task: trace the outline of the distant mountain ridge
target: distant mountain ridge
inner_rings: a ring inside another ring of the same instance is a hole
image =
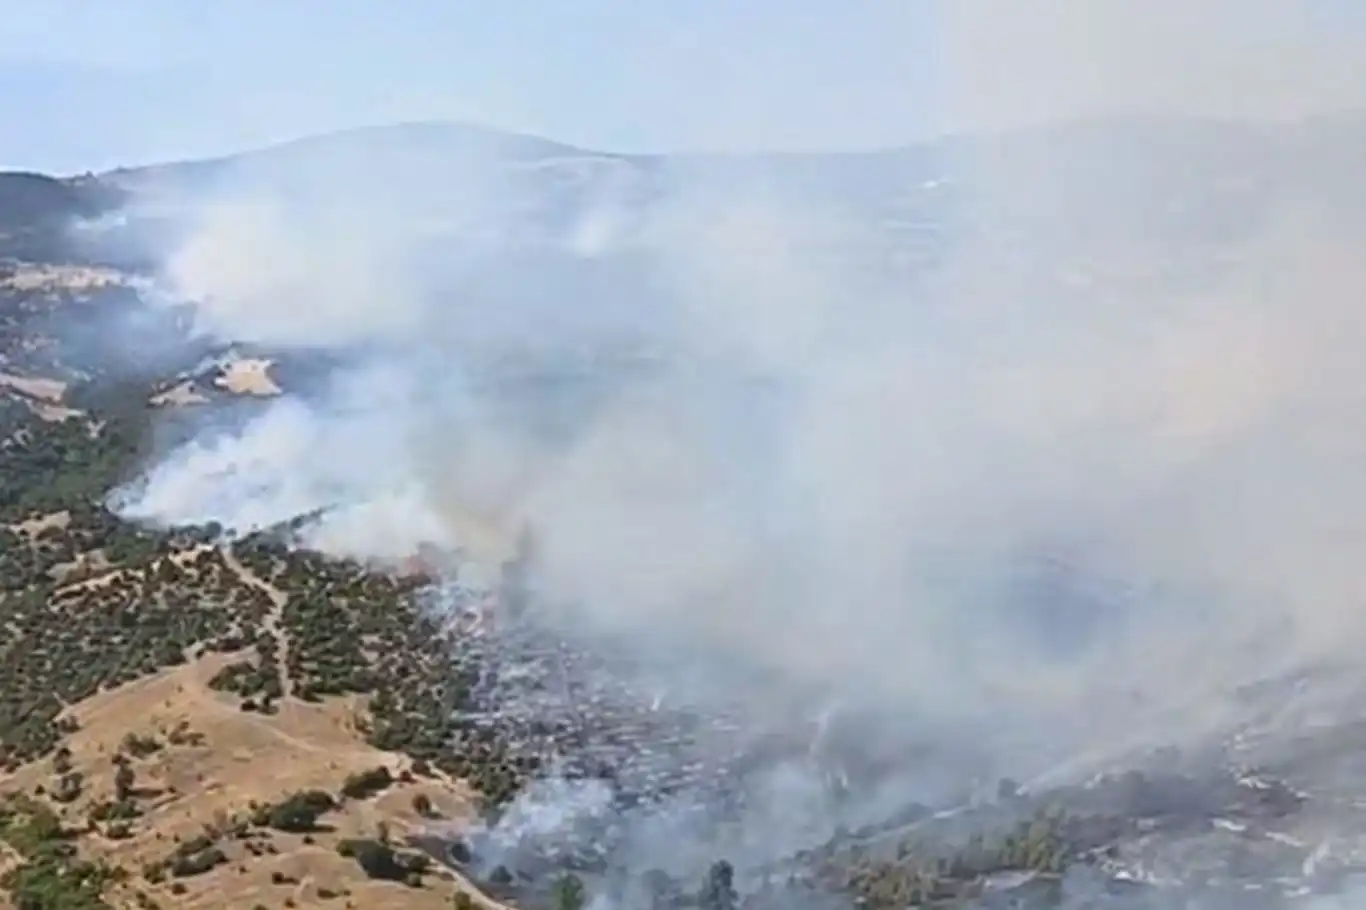
[[[1064,123],[991,135],[959,135],[886,150],[787,154],[621,154],[456,123],[431,122],[351,129],[214,158],[120,168],[94,176],[58,179],[29,174],[0,174],[0,233],[9,234],[3,255],[44,259],[62,245],[61,225],[124,208],[156,248],[176,230],[172,222],[206,199],[268,199],[278,206],[337,219],[381,213],[389,225],[460,234],[483,250],[580,248],[570,259],[595,251],[605,238],[631,237],[663,202],[703,200],[703,220],[739,201],[797,200],[856,257],[900,276],[919,275],[942,258],[950,238],[978,237],[1008,256],[1023,248],[1060,261],[1093,258],[1184,259],[1250,235],[1288,202],[1308,201],[1358,217],[1366,191],[1358,163],[1366,158],[1366,112],[1275,125],[1181,118],[1122,118]],[[560,263],[538,263],[541,274],[557,274]]]
[[[772,169],[808,174],[830,167],[833,162],[857,162],[878,171],[895,163],[961,160],[983,154],[1013,155],[1072,148],[1089,156],[1125,149],[1162,152],[1161,157],[1184,154],[1201,159],[1225,150],[1231,139],[1260,145],[1303,146],[1329,136],[1340,143],[1366,144],[1365,112],[1316,117],[1297,123],[1255,124],[1216,119],[1136,117],[1094,118],[1020,129],[998,134],[960,134],[881,149],[822,152],[742,152],[624,153],[577,146],[547,138],[455,122],[421,121],[351,128],[301,137],[267,146],[203,158],[124,165],[92,176],[102,183],[143,185],[154,180],[186,184],[230,166],[270,167],[281,174],[316,161],[319,154],[329,154],[346,164],[434,163],[456,155],[523,165],[546,160],[589,159],[614,162],[647,169],[663,162],[699,168],[741,169],[760,163]],[[71,186],[89,186],[91,177],[53,177],[56,182]],[[8,184],[24,176],[24,172],[0,172],[0,179]]]
[[[287,170],[297,163],[307,163],[311,157],[322,153],[339,154],[351,165],[372,164],[376,167],[404,163],[395,159],[427,159],[427,163],[455,153],[505,161],[531,161],[545,157],[605,156],[543,138],[451,122],[430,121],[354,128],[306,136],[258,148],[205,158],[120,167],[99,174],[100,179],[114,183],[140,185],[150,180],[189,185],[227,167],[259,165]]]

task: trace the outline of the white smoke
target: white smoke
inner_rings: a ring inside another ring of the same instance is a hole
[[[1365,642],[1355,542],[1366,532],[1366,415],[1361,398],[1366,272],[1358,254],[1366,212],[1351,188],[1366,131],[1344,121],[1279,122],[1341,109],[1366,57],[1342,52],[1349,36],[1313,34],[1287,6],[1204,3],[1115,3],[967,6],[950,17],[952,103],[974,127],[1054,121],[1059,114],[1184,113],[1247,118],[1241,125],[1157,117],[955,140],[938,147],[950,175],[906,172],[873,194],[896,199],[953,188],[968,221],[930,278],[915,283],[885,266],[894,213],[856,218],[781,159],[655,167],[659,195],[626,219],[617,190],[534,206],[497,163],[403,174],[392,191],[360,190],[395,178],[315,149],[307,181],[337,193],[214,195],[165,269],[165,281],[198,303],[202,328],[231,340],[343,351],[334,391],[308,400],[285,398],[238,433],[202,437],[166,455],[122,504],[128,514],[170,522],[211,519],[242,529],[334,502],[348,505],[314,539],[345,554],[389,554],[428,539],[471,548],[496,562],[523,521],[536,528],[549,621],[638,640],[643,650],[675,642],[723,666],[739,662],[907,719],[885,738],[906,742],[931,723],[956,730],[1000,768],[1042,773],[1079,754],[1201,735],[1232,719],[1227,695],[1238,685],[1307,663],[1353,660]],[[540,401],[606,369],[614,344],[649,339],[653,367],[619,381],[589,407],[551,407],[572,429],[538,433],[479,377],[518,374]],[[431,192],[453,202],[461,228],[416,238]],[[879,157],[826,162],[849,194]],[[1026,569],[1052,564],[1051,589]]]
[[[198,288],[206,327],[237,341],[327,347],[365,345],[322,398],[280,400],[238,434],[197,439],[159,464],[128,513],[170,521],[211,519],[242,529],[328,505],[343,506],[316,539],[347,553],[403,550],[427,539],[505,556],[516,527],[529,520],[539,532],[543,582],[606,628],[685,637],[804,677],[949,715],[1046,710],[1052,723],[1108,723],[1103,705],[1125,692],[1169,710],[1172,699],[1202,699],[1250,672],[1251,644],[1292,627],[1281,653],[1296,661],[1361,633],[1350,602],[1354,564],[1337,542],[1355,535],[1358,491],[1353,351],[1366,338],[1349,301],[1366,283],[1333,212],[1273,210],[1203,284],[1073,294],[1049,275],[1048,235],[1018,277],[994,240],[962,243],[933,286],[908,299],[859,271],[843,216],[787,186],[763,181],[751,193],[680,181],[642,224],[639,240],[668,305],[653,323],[664,354],[652,373],[618,387],[553,442],[532,434],[466,379],[477,370],[535,363],[512,326],[533,334],[549,319],[590,334],[627,308],[621,300],[545,295],[499,300],[504,329],[484,335],[471,322],[480,290],[440,292],[418,259],[385,257],[391,238],[353,255],[376,226],[344,220],[328,231],[209,217],[167,268],[177,288]],[[1021,643],[1035,613],[1012,620],[1011,566],[1039,556],[1072,560],[1067,572],[1146,590],[1141,618],[1110,615],[1069,659]],[[1069,216],[1101,213],[1109,193],[1092,190],[1066,198]],[[1206,675],[1172,685],[1153,661],[1190,661]],[[386,290],[397,261],[418,269]],[[1000,221],[1018,216],[1017,200],[1007,197]],[[994,200],[978,195],[972,203],[985,216]],[[598,370],[591,347],[578,370]]]

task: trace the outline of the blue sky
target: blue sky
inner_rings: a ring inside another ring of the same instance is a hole
[[[931,73],[929,13],[912,0],[443,0],[0,0],[0,112],[8,126],[0,136],[0,166],[66,171],[227,151],[327,129],[400,120],[457,119],[535,133],[609,150],[842,147],[893,144],[923,132]]]

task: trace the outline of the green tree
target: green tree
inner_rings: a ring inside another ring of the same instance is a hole
[[[552,889],[552,904],[555,910],[582,910],[586,902],[585,888],[580,878],[572,872],[566,872],[557,878]]]

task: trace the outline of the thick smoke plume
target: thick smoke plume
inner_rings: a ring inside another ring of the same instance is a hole
[[[619,159],[554,149],[532,164],[479,144],[454,156],[396,133],[380,155],[340,152],[360,136],[292,149],[282,164],[246,157],[211,191],[187,198],[192,217],[182,241],[165,251],[160,286],[195,303],[199,329],[221,339],[283,350],[328,350],[335,367],[318,391],[279,399],[239,430],[210,430],[157,463],[125,508],[138,517],[253,527],[334,505],[313,543],[353,555],[394,556],[432,539],[496,565],[524,524],[535,529],[547,622],[568,602],[578,631],[759,671],[778,686],[894,715],[903,726],[866,735],[903,746],[934,730],[974,749],[980,773],[1044,774],[1081,755],[1198,737],[1234,720],[1236,687],[1299,668],[1354,659],[1366,643],[1357,542],[1366,537],[1366,325],[1362,203],[1350,162],[1366,148],[1366,119],[1324,117],[1360,102],[1362,33],[1309,20],[1310,3],[1059,3],[955,3],[945,17],[945,123],[1001,132],[937,144],[935,172],[895,171],[875,188],[877,218],[852,214],[842,200],[883,157],[830,159],[836,191],[802,178],[801,162]],[[895,226],[940,212],[936,264],[913,281],[895,267]],[[1065,124],[1060,118],[1137,114],[1145,118]]]

